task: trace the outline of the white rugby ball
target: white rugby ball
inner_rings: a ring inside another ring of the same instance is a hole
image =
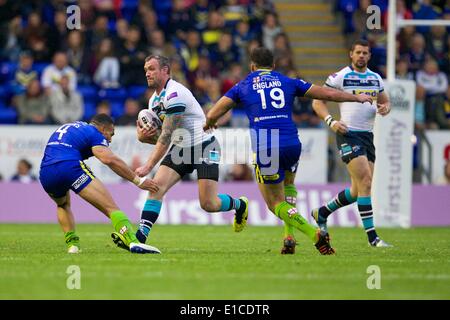
[[[139,124],[143,127],[147,127],[148,129],[155,128],[161,128],[162,124],[162,122],[159,118],[156,113],[149,109],[144,109],[139,112],[138,117]]]

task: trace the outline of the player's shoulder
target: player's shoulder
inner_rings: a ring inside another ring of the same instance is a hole
[[[367,68],[366,72],[369,78],[370,77],[374,77],[380,80],[382,80],[382,79],[381,75],[373,71],[368,68]]]
[[[182,98],[190,95],[190,90],[187,88],[182,84],[172,79],[171,78],[167,84],[165,91],[166,91],[165,95],[165,99],[166,103],[170,103],[174,98]]]

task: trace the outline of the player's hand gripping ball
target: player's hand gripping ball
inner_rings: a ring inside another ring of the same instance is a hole
[[[151,110],[147,109],[144,109],[139,112],[138,117],[138,121],[141,126],[141,127],[146,128],[149,130],[154,128],[159,129],[160,129],[162,125],[162,122],[159,118],[156,113]]]

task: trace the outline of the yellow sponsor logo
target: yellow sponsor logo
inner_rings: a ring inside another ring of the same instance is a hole
[[[354,89],[353,92],[353,94],[357,95],[358,94],[364,94],[368,95],[372,97],[376,100],[378,94],[378,90],[368,89]]]
[[[279,177],[279,174],[276,174],[272,175],[264,175],[263,178],[264,180],[268,180],[271,181],[279,179],[280,175]]]

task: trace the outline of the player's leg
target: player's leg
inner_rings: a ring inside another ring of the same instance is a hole
[[[245,228],[248,217],[248,200],[246,197],[234,198],[227,194],[217,194],[218,186],[217,188],[218,182],[215,180],[203,178],[199,178],[198,183],[200,204],[202,209],[208,212],[224,212],[232,210],[235,210],[235,216],[233,224],[233,228],[235,232],[240,232]]]
[[[374,241],[370,243],[371,246],[378,247],[392,247],[392,245],[386,242],[377,236]],[[369,165],[371,173],[372,178],[373,177],[374,169],[374,162],[369,160]],[[374,223],[373,224],[374,226]]]
[[[286,223],[290,224],[303,233],[313,242],[321,254],[334,254],[334,250],[329,243],[329,237],[327,233],[324,233],[314,227],[303,217],[298,213],[295,207],[285,201],[284,188],[284,182],[279,183],[272,183],[270,184],[258,183],[258,186],[263,197],[270,210],[278,217]]]
[[[160,253],[158,249],[150,246],[141,246],[135,235],[131,222],[124,212],[119,209],[106,187],[97,179],[92,179],[85,185],[77,190],[78,194],[85,200],[95,207],[108,217],[110,218],[113,226],[117,233],[113,235],[119,237],[126,249],[130,249],[131,252],[140,253]]]
[[[373,222],[373,213],[371,201],[371,192],[372,172],[370,167],[369,162],[366,156],[360,156],[351,160],[348,165],[348,169],[355,181],[357,185],[358,193],[357,201],[358,205],[358,209],[362,220],[363,225],[368,237],[369,243],[375,242],[377,235]]]
[[[290,170],[285,170],[284,190],[286,202],[290,204],[296,208],[297,194],[297,190],[295,184],[295,180],[296,172],[288,171]],[[290,224],[284,223],[284,233],[283,246],[281,250],[281,254],[294,254],[295,252],[296,241],[294,235],[294,227]]]
[[[75,231],[75,222],[73,214],[71,209],[70,196],[69,190],[65,196],[56,198],[55,197],[51,197],[57,205],[57,213],[58,221],[64,233],[65,242],[66,242],[69,253],[78,253],[80,248],[79,238]]]
[[[181,179],[181,177],[179,173],[173,169],[165,165],[160,165],[153,179],[155,183],[157,183],[159,187],[158,192],[153,194],[149,192],[148,197],[145,203],[142,211],[138,229],[136,236],[141,243],[145,243],[153,226],[157,219],[158,219],[162,204],[162,200],[167,191]]]
[[[311,215],[314,219],[320,228],[327,231],[327,222],[328,216],[340,208],[351,204],[357,201],[357,197],[358,193],[357,188],[357,184],[352,177],[351,187],[343,190],[336,194],[332,199],[322,206],[311,211]]]

